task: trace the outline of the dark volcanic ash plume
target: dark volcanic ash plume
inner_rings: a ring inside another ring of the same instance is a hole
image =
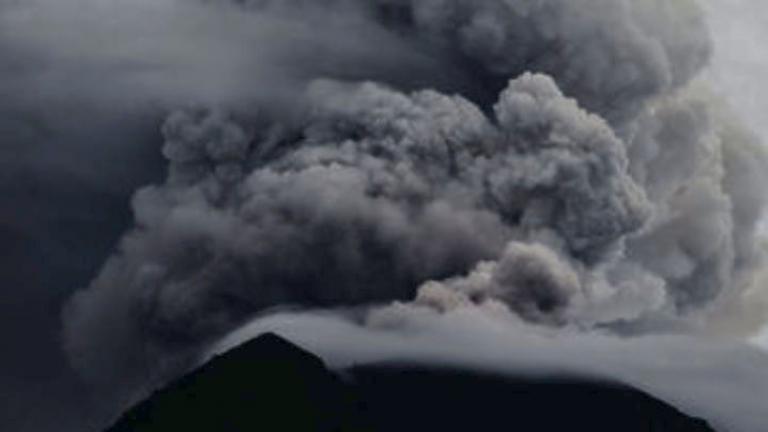
[[[180,108],[169,115],[161,127],[168,170],[165,182],[140,189],[132,201],[135,225],[89,287],[76,294],[64,311],[65,341],[73,362],[98,381],[141,383],[164,373],[259,313],[281,306],[317,307],[370,306],[377,309],[365,322],[381,326],[412,312],[447,313],[460,308],[477,308],[531,325],[625,334],[717,327],[741,328],[762,318],[763,308],[744,299],[752,290],[763,253],[755,232],[767,198],[760,190],[768,179],[768,158],[760,146],[732,120],[696,76],[707,63],[710,47],[702,17],[694,1],[630,0],[381,0],[364,2],[294,0],[201,5],[240,16],[331,24],[317,29],[321,40],[355,38],[353,30],[363,25],[380,40],[392,41],[377,64],[354,64],[376,56],[377,45],[325,51],[321,65],[286,43],[283,68],[314,72],[314,76],[291,75],[289,93],[273,105],[261,97],[251,104],[218,102],[212,107]],[[407,58],[423,66],[409,77]],[[269,80],[260,79],[251,85],[270,87]]]

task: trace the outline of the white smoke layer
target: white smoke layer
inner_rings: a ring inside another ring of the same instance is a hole
[[[135,225],[90,285],[74,296],[64,312],[64,339],[73,363],[96,382],[131,389],[174,374],[209,345],[257,315],[278,307],[365,307],[363,325],[401,333],[418,317],[481,316],[512,332],[563,332],[552,342],[590,340],[597,331],[619,346],[630,345],[641,335],[678,332],[744,334],[764,324],[767,300],[760,270],[765,254],[756,232],[768,198],[762,189],[768,178],[768,154],[697,77],[709,59],[710,43],[702,12],[689,0],[525,0],[378,0],[363,4],[347,1],[162,2],[152,6],[120,0],[75,19],[50,8],[12,8],[2,16],[8,43],[43,59],[60,54],[66,58],[41,78],[42,90],[71,75],[69,59],[92,74],[118,67],[116,85],[140,101],[149,101],[154,91],[163,103],[212,105],[174,110],[160,127],[168,170],[165,181],[139,190],[132,201]],[[73,19],[94,35],[114,37],[113,49],[77,44],[24,30],[28,25],[68,25]],[[161,18],[140,23],[149,39],[135,39],[132,16],[107,26],[115,8],[143,16],[146,7]],[[634,382],[631,369],[621,375],[614,360],[608,372]]]
[[[410,316],[395,329],[386,327],[366,328],[344,319],[337,313],[277,314],[254,321],[214,346],[203,358],[231,348],[265,331],[276,332],[319,355],[331,366],[341,368],[373,362],[428,364],[504,373],[512,376],[542,378],[572,376],[621,381],[663,399],[689,415],[705,418],[715,430],[735,432],[760,432],[765,430],[765,401],[768,396],[768,370],[765,366],[766,354],[732,341],[677,335],[650,335],[629,339],[603,334],[535,329],[524,324],[498,321],[483,311],[466,309],[445,315],[427,314]]]

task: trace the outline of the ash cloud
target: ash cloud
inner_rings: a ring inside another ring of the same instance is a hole
[[[548,267],[558,263],[558,252],[586,271],[594,263],[619,254],[623,238],[640,229],[651,208],[639,186],[628,176],[624,145],[603,120],[580,109],[575,101],[564,97],[548,76],[527,74],[511,82],[495,106],[495,119],[488,119],[479,108],[462,98],[424,90],[408,95],[373,84],[342,84],[325,81],[311,84],[306,99],[307,111],[294,129],[285,123],[266,124],[262,130],[247,131],[219,112],[173,113],[164,124],[164,153],[170,163],[167,183],[140,190],[133,202],[137,228],[123,240],[119,251],[87,290],[77,295],[71,304],[68,334],[89,344],[99,344],[97,335],[86,335],[106,314],[129,322],[129,339],[156,332],[160,340],[205,341],[257,311],[285,304],[312,306],[353,305],[411,298],[420,282],[464,273],[480,260],[494,259],[511,240],[541,243],[538,256],[513,251],[499,266],[500,287],[501,297],[545,318],[573,295],[579,282],[576,271],[566,267],[573,286],[565,289]]]
[[[756,229],[767,200],[761,189],[768,175],[768,157],[760,144],[724,112],[718,99],[696,77],[708,60],[711,45],[702,15],[694,1],[621,0],[543,1],[377,0],[364,5],[338,0],[217,2],[197,3],[192,10],[222,38],[214,47],[228,47],[217,61],[199,51],[175,50],[207,35],[190,37],[170,50],[188,58],[168,63],[158,85],[180,106],[159,126],[167,166],[165,181],[140,189],[132,200],[135,224],[92,282],[72,298],[64,312],[64,341],[73,363],[98,383],[134,389],[174,374],[209,345],[258,314],[283,307],[332,308],[347,306],[364,308],[362,321],[367,326],[401,329],[414,315],[450,315],[464,309],[532,330],[603,332],[620,336],[680,332],[743,331],[765,315],[745,300],[760,288],[757,269],[764,263]],[[230,88],[187,74],[184,64],[202,65],[201,76],[236,70]],[[318,23],[320,51],[313,41]],[[304,29],[289,37],[286,28]]]
[[[669,2],[653,0],[627,1],[593,0],[573,2],[558,0],[511,2],[504,1],[440,0],[415,1],[401,0],[380,0],[379,4],[398,19],[393,20],[475,64],[473,69],[482,71],[478,78],[491,78],[501,85],[510,77],[529,70],[551,74],[568,95],[577,98],[584,107],[617,122],[634,113],[651,97],[667,92],[688,82],[706,62],[709,56],[710,44],[703,17],[694,2],[685,0]]]

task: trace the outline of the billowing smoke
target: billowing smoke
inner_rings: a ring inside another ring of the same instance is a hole
[[[320,66],[316,54],[288,36],[275,42],[267,59],[287,71],[303,71],[287,81],[274,74],[276,86],[290,89],[270,104],[271,80],[258,77],[229,104],[220,96],[214,106],[182,107],[170,113],[160,128],[168,167],[165,181],[139,190],[132,201],[135,225],[91,284],[72,298],[64,313],[65,341],[73,362],[99,382],[139,385],[165,375],[253,317],[283,307],[329,308],[356,307],[350,314],[361,325],[389,328],[420,314],[447,314],[467,308],[525,326],[625,335],[675,331],[741,331],[761,321],[764,310],[745,300],[753,297],[763,253],[756,230],[768,196],[760,190],[768,179],[768,157],[754,138],[740,128],[697,78],[711,51],[703,18],[694,1],[630,0],[379,0],[366,2],[292,0],[195,5],[249,24],[280,18],[310,28],[328,18],[331,31],[320,30],[320,41],[340,40],[339,52],[325,46]],[[238,50],[237,61],[251,64],[248,50]],[[356,28],[367,28],[367,36],[353,42]],[[235,29],[230,36],[244,46]]]
[[[695,4],[686,0],[672,2],[656,0],[626,1],[596,0],[571,2],[558,0],[512,2],[506,1],[439,0],[414,1],[379,0],[379,4],[424,37],[472,62],[472,69],[478,71],[478,77],[503,85],[508,79],[528,70],[538,71],[554,76],[559,86],[588,109],[612,119],[619,119],[638,110],[644,101],[686,83],[706,62],[710,48],[706,30]]]

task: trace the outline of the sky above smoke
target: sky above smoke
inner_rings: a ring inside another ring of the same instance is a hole
[[[259,316],[288,308],[354,308],[335,315],[345,333],[402,335],[426,319],[432,327],[417,350],[430,354],[452,329],[482,333],[464,318],[475,317],[533,346],[541,333],[551,347],[536,354],[573,358],[573,369],[588,373],[586,354],[566,347],[581,340],[596,341],[610,357],[623,348],[665,355],[671,344],[655,342],[673,334],[715,366],[687,376],[676,391],[661,385],[687,354],[682,347],[669,369],[656,365],[638,374],[653,354],[642,354],[625,371],[606,359],[609,373],[678,400],[739,430],[751,431],[755,422],[732,423],[752,408],[735,400],[728,410],[684,397],[725,367],[749,375],[759,354],[738,355],[731,363],[717,361],[737,341],[751,337],[765,325],[768,310],[762,229],[768,156],[760,138],[767,135],[760,77],[768,61],[759,54],[760,12],[744,18],[745,0],[701,2],[686,0],[477,1],[469,0],[280,1],[0,0],[0,76],[2,151],[0,239],[17,253],[3,260],[0,274],[8,278],[6,331],[15,341],[40,341],[7,357],[8,371],[32,359],[43,375],[15,380],[4,397],[21,406],[43,394],[54,400],[82,385],[105,407],[83,398],[57,410],[107,413],[195,363],[219,340]],[[26,408],[8,416],[11,430],[43,430]],[[39,312],[24,334],[15,329],[28,315],[16,312],[31,301]],[[711,339],[712,351],[696,348]],[[446,362],[464,358],[453,351]]]

